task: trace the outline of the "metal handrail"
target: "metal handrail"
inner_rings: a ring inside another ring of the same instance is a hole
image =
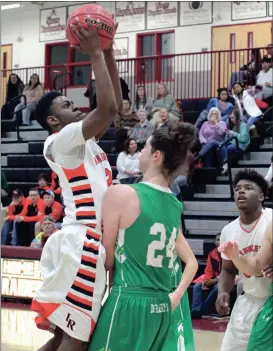
[[[17,100],[20,100],[22,102],[23,99],[23,103],[22,108],[21,108],[18,110],[13,112],[11,116],[16,115],[16,124],[17,140],[18,142],[22,140],[20,137],[20,126],[19,122],[18,113],[25,109],[27,105],[27,103],[26,96],[23,94],[9,100],[8,105],[11,105],[11,103]]]
[[[228,167],[228,174],[230,190],[231,198],[233,198],[234,194],[233,188],[233,184],[231,168],[230,158],[228,157],[227,161]],[[227,140],[218,147],[217,150],[218,151],[224,146],[231,142],[233,140],[235,140],[236,146],[236,150],[240,149],[239,148],[239,142],[237,136],[233,136]]]

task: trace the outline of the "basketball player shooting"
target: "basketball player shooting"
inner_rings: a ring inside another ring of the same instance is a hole
[[[266,229],[268,225],[272,220],[272,210],[268,208],[263,208],[263,203],[268,190],[268,186],[263,176],[252,170],[244,170],[237,173],[234,180],[234,196],[237,207],[240,212],[240,217],[223,228],[220,240],[221,245],[228,241],[232,241],[237,243],[241,255],[247,258],[256,256],[263,243]],[[265,302],[270,295],[270,283],[269,279],[264,278],[260,269],[259,276],[250,274],[240,267],[239,272],[242,277],[244,292],[238,297],[234,306],[228,326],[222,344],[221,351],[246,351],[254,321]],[[218,297],[216,303],[216,308],[219,314],[225,315],[229,313],[230,309],[230,293],[234,286],[237,270],[232,260],[230,259],[222,252],[222,268],[218,285]]]
[[[272,262],[273,258],[272,249],[272,220],[267,228],[262,246],[255,257],[245,257],[241,256],[239,247],[237,243],[229,241],[223,244],[219,247],[219,251],[223,253],[227,258],[233,262],[237,269],[250,275],[259,276],[262,274],[273,282],[273,267]],[[272,334],[273,326],[273,315],[272,306],[273,298],[271,289],[271,296],[266,301],[262,309],[259,313],[253,326],[248,344],[247,351],[258,351],[273,350],[273,338]]]
[[[96,142],[109,126],[118,113],[122,105],[120,82],[112,47],[102,52],[99,37],[99,22],[93,30],[89,21],[86,30],[77,22],[77,29],[72,29],[80,42],[81,51],[89,54],[96,80],[97,98],[97,108],[87,115],[81,112],[70,99],[55,91],[50,92],[44,95],[38,104],[36,112],[37,118],[42,127],[52,133],[44,143],[44,156],[52,170],[58,175],[65,206],[65,216],[62,229],[49,238],[43,250],[41,261],[41,271],[43,279],[42,287],[38,290],[32,304],[32,309],[39,314],[36,320],[37,326],[54,332],[54,337],[39,351],[73,351],[83,351],[94,329],[100,310],[102,298],[104,294],[106,281],[105,260],[105,251],[101,245],[101,206],[103,195],[112,182],[112,173],[106,155]]]
[[[185,123],[172,122],[168,128],[162,128],[158,130],[148,139],[139,159],[139,167],[144,175],[143,182],[131,185],[116,185],[109,188],[105,194],[102,207],[103,224],[104,228],[102,242],[106,252],[106,268],[114,271],[113,284],[111,292],[103,308],[96,328],[90,342],[89,351],[158,351],[162,350],[168,336],[172,315],[172,310],[176,309],[196,273],[198,266],[196,259],[186,240],[180,231],[181,204],[168,187],[176,171],[185,161],[188,150],[194,140],[195,131],[193,125]],[[186,266],[181,280],[173,292],[173,271],[177,256],[185,262]],[[178,335],[174,332],[175,347],[168,350],[183,349]]]

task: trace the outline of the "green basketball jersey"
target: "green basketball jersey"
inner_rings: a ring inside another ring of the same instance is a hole
[[[180,227],[181,204],[172,193],[165,188],[148,183],[140,183],[131,185],[137,193],[140,201],[141,212],[135,223],[125,230],[119,230],[115,253],[114,274],[113,285],[157,289],[169,292],[172,287],[174,261],[176,257],[175,247],[175,243]]]

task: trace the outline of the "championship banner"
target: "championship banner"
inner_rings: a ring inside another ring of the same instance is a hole
[[[67,7],[58,7],[60,8],[46,9],[40,11],[40,41],[42,42],[58,40],[62,40],[66,38],[65,27],[66,29],[67,13]]]

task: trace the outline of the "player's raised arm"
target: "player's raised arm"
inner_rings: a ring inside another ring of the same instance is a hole
[[[273,256],[272,253],[272,222],[270,222],[267,228],[265,235],[263,244],[261,248],[255,257],[242,257],[241,258],[237,242],[231,242],[229,241],[222,244],[219,248],[219,252],[221,252],[226,256],[232,261],[239,271],[252,275],[257,276],[261,276],[262,271],[265,266],[272,263]]]
[[[177,238],[175,248],[178,255],[185,264],[186,265],[183,274],[181,281],[177,288],[174,292],[169,295],[172,303],[172,307],[173,311],[176,308],[188,287],[191,283],[196,273],[198,268],[198,264],[196,259],[188,243],[182,233],[180,232]]]
[[[118,111],[117,103],[113,85],[100,45],[100,42],[98,34],[99,28],[99,21],[94,29],[91,26],[90,21],[87,21],[88,25],[87,30],[84,29],[78,21],[77,27],[72,27],[71,29],[80,42],[81,44],[79,49],[83,52],[87,52],[91,60],[96,82],[97,108],[86,116],[83,121],[82,130],[85,140],[101,135],[117,115]],[[113,56],[112,60],[114,60]]]

